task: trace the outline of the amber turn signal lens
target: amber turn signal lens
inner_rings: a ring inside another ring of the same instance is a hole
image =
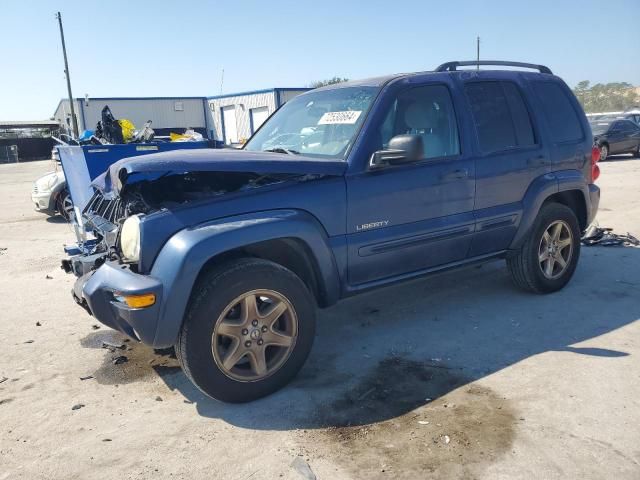
[[[115,294],[116,301],[117,300],[124,303],[131,308],[143,308],[151,306],[155,303],[156,299],[155,294],[151,293],[136,295],[131,295]]]

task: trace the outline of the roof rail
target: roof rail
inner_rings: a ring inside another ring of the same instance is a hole
[[[454,61],[445,63],[437,67],[435,70],[437,72],[456,71],[459,66],[481,66],[485,65],[498,66],[506,66],[526,68],[536,69],[541,73],[552,74],[552,71],[547,67],[543,65],[533,64],[520,62],[504,61],[483,60],[481,61]]]

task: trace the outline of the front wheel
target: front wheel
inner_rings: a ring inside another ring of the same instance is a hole
[[[69,192],[66,188],[60,192],[57,198],[56,203],[56,208],[58,212],[64,219],[68,221],[72,221],[75,217],[73,203]]]
[[[185,373],[199,389],[209,396],[225,402],[245,402],[254,400],[274,392],[288,383],[297,373],[304,363],[311,349],[315,332],[315,302],[305,284],[291,271],[275,263],[260,259],[244,258],[221,266],[206,274],[195,287],[185,320],[176,347],[177,356]]]
[[[515,255],[507,259],[508,268],[515,284],[522,289],[538,293],[550,293],[561,289],[567,284],[573,275],[576,268],[580,253],[580,230],[578,221],[574,212],[565,205],[554,203],[548,203],[541,208],[529,237]]]

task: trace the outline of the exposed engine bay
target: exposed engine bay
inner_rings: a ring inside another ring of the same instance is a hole
[[[122,260],[118,240],[122,224],[128,217],[138,214],[148,214],[165,209],[172,209],[188,204],[235,192],[250,190],[287,181],[307,181],[324,176],[313,174],[260,174],[248,172],[215,172],[205,171],[178,173],[169,172],[156,175],[133,175],[125,179],[118,195],[105,195],[97,188],[82,213],[86,228],[92,233],[94,238],[82,244],[82,254],[62,263],[64,269],[79,276],[99,267],[105,260]]]

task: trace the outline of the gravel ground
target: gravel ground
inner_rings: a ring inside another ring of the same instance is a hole
[[[153,351],[99,325],[70,299],[73,277],[58,269],[64,243],[74,239],[68,224],[33,211],[30,200],[31,181],[52,167],[49,161],[0,166],[0,416],[0,479],[145,479],[149,478],[230,479],[361,479],[384,478],[524,478],[639,479],[640,467],[640,248],[585,247],[574,279],[565,290],[549,296],[530,295],[512,288],[503,261],[363,294],[319,313],[317,340],[308,363],[291,386],[263,400],[244,405],[225,405],[204,397],[185,379],[170,351]],[[640,160],[622,156],[602,164],[600,224],[640,235]],[[125,344],[125,349],[112,351],[100,347],[103,341]],[[128,356],[128,363],[113,364],[119,355]]]

